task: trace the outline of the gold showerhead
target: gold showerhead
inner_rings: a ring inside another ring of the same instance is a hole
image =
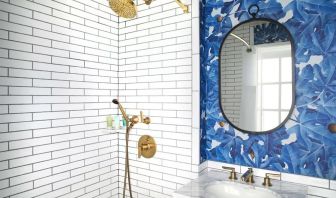
[[[118,16],[126,18],[133,18],[136,16],[137,12],[136,6],[132,0],[109,0],[109,4],[111,8]]]

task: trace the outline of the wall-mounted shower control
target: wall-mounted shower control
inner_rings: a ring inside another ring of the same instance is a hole
[[[154,138],[148,135],[145,135],[141,136],[138,142],[138,158],[142,158],[140,157],[142,156],[146,158],[151,158],[155,155],[156,151],[156,144]]]

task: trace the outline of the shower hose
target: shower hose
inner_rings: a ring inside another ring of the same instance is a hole
[[[126,196],[126,193],[127,179],[128,177],[128,179],[129,190],[130,198],[133,198],[132,194],[131,181],[130,171],[129,164],[129,150],[128,152],[129,144],[129,135],[131,130],[134,125],[132,122],[128,127],[128,123],[127,122],[126,136],[125,140],[126,139],[125,160],[125,174],[124,179],[123,194],[123,198],[127,197]]]

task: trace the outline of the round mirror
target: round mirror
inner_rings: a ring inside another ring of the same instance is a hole
[[[226,120],[236,128],[245,132],[265,132],[273,130],[281,126],[289,117],[293,109],[294,97],[294,81],[293,46],[292,38],[288,30],[281,24],[273,20],[259,19],[254,19],[238,25],[229,32],[222,44],[219,60],[220,61],[219,68],[221,107]]]

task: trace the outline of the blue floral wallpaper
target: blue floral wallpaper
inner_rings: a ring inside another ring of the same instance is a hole
[[[202,161],[211,160],[304,175],[331,179],[336,180],[336,135],[329,132],[326,125],[336,120],[336,2],[332,0],[325,0],[321,1],[309,0],[201,0],[201,19],[201,157]],[[228,124],[223,127],[219,125],[220,120],[225,122],[219,105],[218,62],[219,48],[226,34],[236,25],[251,18],[247,11],[250,4],[257,4],[260,8],[257,18],[268,18],[279,21],[290,31],[295,43],[296,102],[294,111],[287,123],[272,133],[256,135],[240,132]],[[255,154],[255,159],[250,158],[249,153],[252,149]],[[218,15],[224,18],[221,22],[217,22]]]
[[[289,41],[288,34],[284,28],[284,27],[278,24],[274,23],[270,23],[266,24],[267,23],[263,24],[257,25],[254,27],[254,45],[264,44],[267,43],[284,42]]]

